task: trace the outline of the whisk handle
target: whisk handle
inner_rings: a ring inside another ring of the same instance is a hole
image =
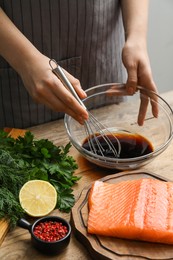
[[[52,68],[53,74],[54,72],[56,76],[60,79],[64,86],[65,86],[69,89],[72,94],[77,100],[80,104],[81,105],[86,109],[85,105],[84,104],[81,99],[80,99],[78,95],[74,89],[74,88],[66,76],[61,67],[57,64],[57,67],[53,69]]]

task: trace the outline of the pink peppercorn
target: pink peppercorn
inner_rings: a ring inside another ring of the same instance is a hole
[[[37,224],[34,228],[33,232],[36,237],[44,241],[49,242],[54,242],[60,240],[65,237],[68,232],[68,228],[60,222],[52,221],[44,221],[46,222],[41,222]]]

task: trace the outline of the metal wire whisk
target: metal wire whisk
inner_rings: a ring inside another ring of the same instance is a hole
[[[85,120],[84,125],[85,130],[87,138],[87,140],[91,152],[98,155],[105,156],[105,154],[112,154],[117,158],[119,157],[121,150],[121,146],[119,141],[117,137],[105,126],[100,122],[98,120],[87,108],[77,94],[75,90],[63,71],[63,69],[59,66],[55,60],[51,59],[49,62],[51,69],[52,67],[52,72],[60,79],[64,86],[68,88],[72,94],[77,100],[80,104],[82,106],[87,110],[89,116],[88,120]],[[111,136],[117,143],[117,145],[118,149],[115,148],[115,146],[108,136]],[[106,148],[102,146],[100,139],[100,135],[106,144]],[[53,68],[52,62],[56,64],[56,68]]]

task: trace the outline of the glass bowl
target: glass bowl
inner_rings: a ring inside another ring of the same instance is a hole
[[[88,136],[85,125],[81,125],[70,116],[66,114],[64,120],[66,130],[72,144],[79,152],[79,153],[89,161],[101,167],[113,169],[127,170],[136,169],[147,164],[166,149],[172,140],[173,132],[173,111],[167,102],[161,97],[155,93],[147,90],[141,87],[139,89],[134,95],[127,95],[123,84],[111,83],[107,84],[99,85],[91,88],[86,91],[87,95],[83,102],[89,112],[104,126],[101,126],[104,134],[104,128],[106,128],[112,133],[117,136],[117,143],[120,143],[120,149],[116,147],[117,155],[111,157],[101,154],[97,154],[84,148],[83,143],[87,140]],[[138,120],[139,109],[141,104],[141,97],[144,103],[148,103],[145,119],[142,125],[139,125]],[[143,144],[143,139],[149,143],[151,149],[146,154],[141,152]],[[151,102],[158,110],[158,115],[153,117]],[[131,151],[129,140],[135,145],[134,151]],[[124,144],[121,137],[127,136],[128,141]],[[120,151],[126,151],[126,155],[121,156]],[[133,136],[138,136],[140,140],[133,140]],[[92,131],[94,134],[97,133],[97,129]],[[133,152],[139,151],[137,155]]]

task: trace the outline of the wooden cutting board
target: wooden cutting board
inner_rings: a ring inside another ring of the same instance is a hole
[[[88,197],[90,189],[92,184],[83,190],[78,200],[72,210],[71,215],[71,223],[77,239],[87,248],[91,255],[93,259],[111,260],[115,259],[128,260],[147,259],[156,260],[164,260],[173,259],[173,245],[167,245],[156,243],[151,243],[139,241],[132,241],[125,239],[120,239],[88,234],[87,231],[88,207]],[[152,178],[160,180],[169,181],[153,173],[137,171],[132,172],[124,172],[111,175],[105,177],[99,180],[110,183],[117,183],[121,181],[128,180],[143,178]]]
[[[9,225],[8,221],[3,219],[4,220],[0,220],[0,245],[1,245],[9,229]],[[26,130],[21,129],[9,128],[4,128],[4,131],[8,132],[11,137],[16,138],[19,136],[24,136],[24,135],[26,131]]]

